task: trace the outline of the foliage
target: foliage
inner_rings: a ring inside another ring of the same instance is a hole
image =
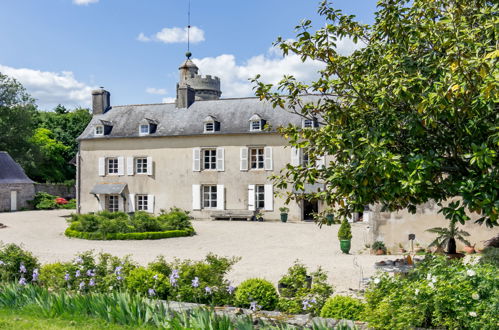
[[[287,213],[289,212],[289,208],[287,207],[280,207],[279,210],[281,213]]]
[[[104,211],[94,214],[73,214],[69,220],[70,225],[65,232],[66,236],[88,239],[101,240],[126,239],[134,240],[149,239],[157,239],[173,237],[189,236],[194,234],[188,213],[177,209],[173,209],[168,213],[163,213],[156,217],[145,212],[137,212],[130,216],[123,212],[112,212]]]
[[[498,311],[499,307],[499,283],[497,279],[497,269],[494,265],[477,263],[475,259],[468,265],[459,260],[449,260],[444,257],[431,257],[427,256],[425,260],[418,264],[416,268],[405,276],[394,276],[383,275],[373,281],[365,294],[367,302],[366,311],[363,318],[373,327],[377,329],[391,329],[423,327],[428,328],[471,329],[495,329],[499,323]]]
[[[263,279],[254,278],[252,279],[248,279],[242,282],[238,287],[235,294],[235,301],[237,305],[246,308],[251,307],[253,302],[256,308],[266,310],[274,310],[278,302],[279,298],[275,287],[269,282]]]
[[[333,293],[333,288],[327,282],[327,276],[323,270],[319,267],[316,272],[311,273],[311,277],[307,275],[308,271],[306,267],[298,261],[295,261],[294,265],[289,268],[287,274],[282,277],[279,281],[280,289],[280,296],[277,309],[283,312],[294,314],[299,314],[304,312],[318,315],[325,302]]]
[[[384,251],[385,252],[387,251],[386,247],[384,243],[385,242],[379,241],[375,241],[372,245],[372,250],[375,251],[379,250],[380,249]]]
[[[56,201],[60,198],[44,192],[37,192],[34,197],[35,198],[29,202],[36,209],[41,210],[64,209],[76,209],[76,200],[72,199],[63,203],[59,203]]]
[[[129,275],[126,279],[126,286],[129,291],[133,293],[137,293],[145,296],[154,297],[156,296],[161,299],[167,299],[170,290],[170,286],[168,281],[164,275],[156,273],[154,271],[146,269],[142,267],[139,267],[132,270]]]
[[[447,253],[452,254],[456,254],[456,239],[466,244],[466,245],[470,245],[470,242],[463,238],[471,235],[467,232],[459,229],[456,225],[456,220],[452,219],[449,222],[449,228],[436,227],[427,230],[428,232],[436,234],[437,236],[434,241],[430,243],[429,247],[435,246],[440,248],[447,247]]]
[[[61,182],[67,179],[65,169],[68,165],[68,160],[64,159],[64,154],[70,149],[59,141],[55,140],[53,132],[45,128],[37,128],[29,142],[35,146],[34,160],[37,166],[30,170],[30,175],[35,181],[57,182]]]
[[[341,240],[349,240],[352,238],[351,227],[350,223],[346,220],[343,220],[338,231],[338,238]]]
[[[379,204],[387,211],[406,209],[414,214],[417,206],[431,200],[441,203],[455,197],[460,198],[454,208],[463,220],[468,220],[465,210],[480,214],[478,222],[493,226],[498,224],[499,210],[497,183],[499,179],[499,127],[498,123],[499,79],[499,51],[497,47],[497,1],[481,0],[394,0],[379,2],[373,25],[366,25],[332,7],[331,1],[322,1],[318,11],[327,23],[313,33],[311,20],[304,20],[297,28],[297,37],[290,39],[279,38],[276,43],[285,55],[295,54],[304,61],[313,60],[323,64],[319,79],[309,84],[297,81],[293,76],[285,76],[276,87],[259,81],[259,75],[254,79],[257,96],[289,111],[320,123],[319,128],[303,128],[291,125],[277,129],[293,147],[302,148],[312,161],[329,154],[327,166],[320,168],[288,165],[282,174],[275,178],[277,187],[285,191],[289,200],[299,198],[291,191],[301,191],[306,183],[324,182],[324,190],[307,194],[305,198],[322,200],[344,219],[354,212],[362,212],[365,205]],[[358,45],[357,49],[349,54],[342,53],[336,48],[338,41],[351,39]],[[313,94],[318,97],[303,97]]]
[[[328,299],[321,310],[320,316],[326,318],[342,319],[351,320],[361,320],[364,309],[364,304],[361,300],[354,298],[346,296],[335,296]]]
[[[499,248],[493,247],[486,247],[483,251],[482,258],[481,256],[480,262],[486,264],[490,264],[496,267],[497,268],[499,268]]]
[[[0,248],[0,281],[17,281],[23,278],[27,281],[33,281],[33,272],[40,267],[39,261],[31,252],[24,250],[19,246],[11,243],[11,244],[2,245]]]

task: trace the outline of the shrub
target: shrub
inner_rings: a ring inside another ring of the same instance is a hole
[[[43,192],[39,192],[35,194],[34,199],[30,202],[34,207],[36,209],[42,210],[53,209],[57,208],[57,205],[55,200],[56,196]]]
[[[162,299],[166,299],[168,296],[170,290],[170,286],[168,280],[164,275],[142,267],[138,267],[130,271],[129,275],[126,279],[126,285],[127,289],[133,293],[137,293],[146,296],[154,297],[155,296]]]
[[[158,219],[162,224],[164,230],[183,230],[192,228],[190,221],[189,213],[178,208],[172,207],[168,213],[161,209],[161,213],[158,217]]]
[[[373,327],[379,329],[411,328],[415,327],[461,329],[495,329],[499,321],[499,317],[497,312],[499,304],[499,288],[497,280],[497,268],[489,264],[465,264],[459,260],[448,260],[444,257],[427,257],[416,268],[404,277],[383,275],[373,282],[365,294],[367,304],[364,319]]]
[[[346,296],[335,296],[328,299],[321,310],[320,316],[326,318],[342,319],[351,320],[360,320],[363,318],[361,316],[364,310],[364,303],[358,299]]]
[[[40,278],[39,283],[45,287],[52,289],[58,289],[67,287],[67,282],[64,277],[66,273],[70,273],[72,268],[70,263],[64,263],[56,262],[58,263],[47,264],[43,265],[40,270]]]
[[[27,281],[33,281],[33,273],[34,269],[38,269],[40,266],[38,260],[31,252],[24,250],[19,246],[15,244],[9,244],[1,246],[0,251],[0,281],[17,281],[23,277]]]
[[[346,220],[343,220],[338,231],[338,238],[341,240],[349,240],[352,238],[351,227],[350,223]]]
[[[247,308],[251,306],[251,303],[256,303],[260,309],[267,310],[274,310],[278,302],[279,298],[276,290],[274,286],[269,281],[262,279],[254,278],[243,281],[238,287],[235,294],[235,300],[237,305],[243,307]]]

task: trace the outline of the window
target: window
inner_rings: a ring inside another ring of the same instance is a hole
[[[304,120],[303,121],[303,128],[313,128],[314,126],[314,121],[310,119],[306,119]]]
[[[214,132],[215,130],[215,126],[214,122],[206,122],[204,126],[204,131],[205,133]]]
[[[264,148],[251,148],[250,151],[250,159],[251,169],[264,169]]]
[[[119,196],[117,195],[106,195],[106,207],[109,212],[118,212],[119,210],[119,202],[118,200]]]
[[[208,170],[216,170],[217,168],[217,163],[216,159],[217,154],[216,149],[203,149],[203,169]]]
[[[139,135],[148,135],[149,133],[149,124],[141,124],[139,127]]]
[[[203,192],[202,196],[203,202],[203,208],[216,208],[217,206],[217,186],[215,185],[206,185],[201,188],[203,188],[202,192]]]
[[[255,205],[256,209],[264,209],[265,207],[265,186],[263,185],[256,185],[255,188]]]
[[[148,195],[137,195],[136,198],[136,210],[139,211],[148,211]]]
[[[303,151],[301,157],[302,155],[301,164],[303,166],[307,166],[312,165],[310,161],[309,154],[307,151]]]
[[[260,120],[254,120],[250,122],[250,131],[261,131],[262,129],[262,121]]]
[[[107,174],[118,174],[118,159],[116,158],[107,158]]]
[[[148,165],[147,158],[143,157],[144,158],[136,158],[135,161],[135,165],[136,173],[139,174],[147,174],[148,172]]]
[[[104,135],[104,126],[102,125],[99,125],[95,126],[95,135]]]

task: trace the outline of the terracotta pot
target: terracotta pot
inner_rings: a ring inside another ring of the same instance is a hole
[[[385,253],[386,252],[382,249],[378,249],[376,252],[376,255],[384,255]]]
[[[474,245],[472,246],[466,246],[464,247],[464,251],[468,254],[472,254],[476,253],[474,246]]]
[[[406,253],[407,251],[405,249],[401,248],[400,250],[399,248],[399,253],[402,254]]]

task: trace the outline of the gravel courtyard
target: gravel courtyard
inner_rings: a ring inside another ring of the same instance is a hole
[[[369,255],[364,247],[367,235],[367,226],[363,224],[353,224],[352,229],[353,235],[351,255],[345,255],[340,252],[337,236],[338,225],[320,228],[312,223],[247,222],[209,221],[192,221],[198,235],[189,237],[141,241],[92,241],[66,238],[63,233],[67,225],[65,218],[72,212],[67,210],[54,211],[29,211],[10,213],[0,213],[0,222],[8,227],[0,230],[0,240],[4,243],[16,243],[33,252],[43,263],[71,260],[75,253],[88,250],[101,251],[120,256],[131,255],[134,260],[144,265],[153,260],[159,255],[164,255],[169,261],[175,257],[182,259],[202,259],[209,251],[222,256],[237,256],[242,257],[228,277],[235,284],[252,277],[265,278],[275,283],[293,262],[298,259],[313,269],[320,265],[328,272],[329,278],[337,292],[348,293],[350,288],[357,289],[361,278],[375,275],[374,262],[384,257]]]

